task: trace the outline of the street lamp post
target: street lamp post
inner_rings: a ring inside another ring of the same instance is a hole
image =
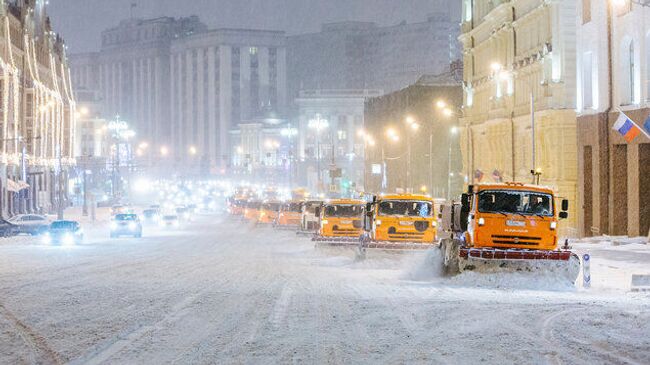
[[[317,134],[317,153],[318,185],[317,189],[320,196],[322,185],[321,157],[321,131],[329,127],[329,123],[328,120],[322,118],[320,114],[316,114],[316,118],[309,120],[309,128],[314,129]]]

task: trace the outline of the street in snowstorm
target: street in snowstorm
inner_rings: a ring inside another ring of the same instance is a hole
[[[650,353],[650,0],[0,0],[0,365],[225,364],[495,364],[649,365]]]
[[[292,231],[277,231],[222,214],[199,215],[195,222],[177,230],[157,233],[150,227],[142,239],[107,240],[109,230],[102,225],[87,229],[85,243],[71,248],[42,245],[38,239],[22,237],[16,242],[0,242],[0,363],[67,363],[78,364],[153,363],[598,363],[644,364],[650,361],[649,341],[650,325],[650,296],[633,295],[607,287],[598,265],[593,268],[597,287],[589,291],[528,276],[477,280],[475,276],[464,274],[453,279],[440,277],[435,264],[436,251],[407,255],[385,254],[357,263],[351,250],[317,250],[309,238],[299,237]],[[625,265],[625,252],[605,250],[592,258],[596,262],[608,255],[621,257],[606,266]],[[650,262],[650,250],[642,253],[645,266]]]

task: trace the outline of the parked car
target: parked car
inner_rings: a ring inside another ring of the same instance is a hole
[[[160,214],[159,210],[155,209],[145,209],[142,214],[143,220],[144,222],[149,223],[158,223],[160,220]]]
[[[15,236],[17,227],[13,224],[4,219],[0,219],[0,237],[8,237]]]
[[[51,224],[48,231],[44,234],[43,239],[44,243],[49,244],[76,245],[83,242],[84,234],[79,222],[74,221],[60,220],[61,221],[56,221]]]
[[[48,230],[49,226],[49,221],[45,216],[33,214],[24,214],[15,216],[7,221],[15,226],[15,234],[39,235],[44,233]]]

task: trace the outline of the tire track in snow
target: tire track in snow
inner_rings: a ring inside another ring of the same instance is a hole
[[[283,321],[285,320],[290,303],[293,290],[289,284],[285,284],[278,299],[275,304],[273,311],[269,320],[275,330],[278,330]]]
[[[33,353],[39,355],[40,359],[35,363],[40,363],[63,364],[63,361],[58,353],[51,348],[45,338],[35,331],[29,326],[19,319],[9,310],[2,304],[0,302],[0,313],[14,328],[26,344],[28,346],[32,349]]]

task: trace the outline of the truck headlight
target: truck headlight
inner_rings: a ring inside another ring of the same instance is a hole
[[[380,220],[376,220],[375,222],[377,226],[380,226],[382,223],[382,221]]]
[[[327,225],[328,224],[328,220],[325,219],[321,221],[323,225]]]
[[[431,225],[433,226],[431,227],[435,227],[433,228],[437,227],[437,221],[432,221]]]
[[[556,221],[552,221],[550,224],[550,229],[552,230],[556,230],[557,228],[557,223]]]
[[[479,218],[478,221],[478,225],[480,226],[484,226],[485,224],[485,219],[483,218]]]

